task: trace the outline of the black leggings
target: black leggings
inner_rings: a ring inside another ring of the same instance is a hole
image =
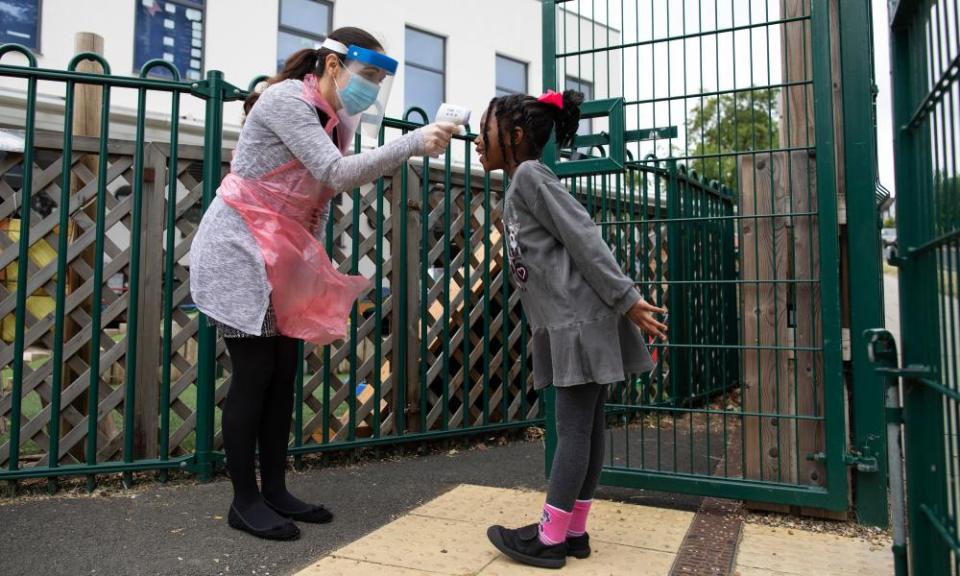
[[[294,387],[298,358],[298,341],[284,336],[271,337],[229,338],[225,339],[232,365],[232,381],[223,410],[222,423],[227,466],[234,489],[234,505],[241,511],[260,498],[255,471],[255,452],[259,444],[262,492],[269,500],[271,494],[282,494],[286,492],[285,479],[287,449],[290,436]]]
[[[605,444],[605,425],[604,408],[607,386],[591,383],[582,385],[556,388],[555,413],[557,437],[557,445],[552,466],[546,501],[549,505],[568,512],[572,510],[576,500],[588,500],[592,499],[600,479],[603,463]]]

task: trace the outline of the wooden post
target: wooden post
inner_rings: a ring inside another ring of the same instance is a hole
[[[780,93],[780,141],[782,147],[798,148],[815,145],[813,87],[805,83],[813,76],[811,26],[809,21],[801,20],[783,24],[781,32],[781,57],[783,76],[783,81],[786,86]],[[782,19],[800,18],[810,14],[810,0],[780,0],[780,12]]]
[[[813,52],[810,21],[806,20],[781,25],[781,60],[785,87],[780,94],[780,147],[800,150],[778,154],[772,169],[788,173],[785,183],[788,189],[788,203],[776,209],[798,213],[816,213],[818,205],[816,171],[816,159],[803,149],[816,145],[816,134],[813,107],[813,86],[807,83],[813,76]],[[790,344],[799,348],[814,348],[822,346],[821,296],[819,284],[801,281],[820,277],[819,222],[817,216],[793,216],[788,227],[792,242],[791,277],[801,280],[794,286],[795,322],[788,330]],[[788,380],[796,385],[794,412],[801,416],[823,416],[823,360],[817,353],[800,351],[792,354],[788,364]],[[829,0],[834,128],[837,157],[837,191],[841,231],[845,222],[844,182],[838,4],[838,0]],[[799,420],[796,426],[796,483],[823,487],[826,483],[826,471],[822,462],[808,459],[810,455],[822,453],[826,447],[823,421]],[[781,18],[788,19],[811,16],[811,0],[780,0]],[[749,446],[753,424],[747,420],[743,428]],[[755,477],[759,470],[748,460],[747,477]],[[744,293],[747,316],[753,312],[746,300],[751,295],[749,289]],[[742,164],[740,174],[743,179],[752,168]],[[802,513],[822,516],[822,511],[804,509]],[[845,271],[847,255],[842,252],[840,268]],[[745,256],[749,258],[752,248],[746,246]],[[749,376],[751,367],[746,365],[743,372]],[[747,195],[754,192],[742,186]],[[841,271],[841,284],[847,282]],[[774,177],[773,182],[778,183],[781,179]]]
[[[88,84],[77,84],[75,88],[73,124],[73,135],[100,138],[102,87]],[[78,32],[75,36],[75,53],[89,52],[104,55],[104,38],[98,34],[86,32]],[[99,433],[107,439],[112,438],[118,433],[112,418],[102,418],[98,424]],[[94,177],[98,176],[98,154],[86,154],[80,162]],[[67,315],[65,327],[65,340],[69,340],[82,330],[83,326],[79,325]],[[97,407],[87,407],[87,395],[82,395],[75,403],[76,408],[83,414],[94,414],[98,412]],[[90,61],[83,61],[77,67],[77,72],[102,73],[99,65]],[[83,284],[77,273],[68,268],[68,292]],[[73,381],[80,376],[79,371],[71,369],[68,358],[63,369],[68,383]],[[95,222],[97,206],[95,201],[90,201],[83,210],[89,220]],[[84,249],[81,259],[92,269],[94,261],[94,247]],[[82,358],[85,354],[88,366],[92,353],[100,353],[87,344],[78,352]],[[77,193],[83,186],[83,181],[74,175],[71,179],[71,194]],[[73,452],[79,459],[84,457],[84,444],[79,442]],[[105,398],[110,392],[107,386],[100,386],[100,398]],[[87,300],[85,308],[92,314],[95,304],[92,299]]]
[[[140,288],[138,301],[139,329],[136,356],[137,365],[136,392],[134,412],[134,457],[139,458],[156,458],[158,454],[159,407],[159,375],[161,338],[163,278],[162,254],[164,245],[163,230],[167,162],[163,152],[157,145],[150,143],[144,147],[144,180],[142,190],[142,220],[140,260]]]

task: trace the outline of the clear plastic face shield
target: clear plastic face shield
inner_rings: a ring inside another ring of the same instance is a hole
[[[354,45],[345,46],[341,43],[328,39],[323,46],[343,55],[343,69],[348,73],[336,79],[337,91],[341,106],[338,114],[345,125],[355,127],[359,124],[365,134],[371,137],[377,137],[384,117],[393,82],[398,65],[397,61],[379,52]]]

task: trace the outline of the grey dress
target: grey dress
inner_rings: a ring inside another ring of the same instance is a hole
[[[641,298],[632,280],[624,275],[596,225],[582,205],[570,194],[556,176],[540,161],[525,161],[517,169],[506,193],[503,219],[507,236],[511,278],[519,290],[522,304],[533,334],[533,368],[535,387],[540,389],[550,385],[561,387],[592,383],[607,384],[623,381],[626,376],[650,371],[653,365],[641,331],[623,315]]]

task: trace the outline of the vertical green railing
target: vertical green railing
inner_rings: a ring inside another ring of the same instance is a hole
[[[97,465],[98,436],[101,372],[101,359],[102,317],[101,310],[104,263],[104,249],[106,229],[105,217],[106,213],[107,156],[108,150],[110,95],[109,88],[105,86],[102,95],[101,119],[98,164],[95,224],[96,230],[93,271],[93,310],[91,326],[91,349],[89,370],[86,463],[90,467]],[[100,64],[104,75],[109,75],[110,70],[105,60],[94,54],[80,54],[71,60],[67,71],[75,71],[78,63],[86,59],[95,60]],[[95,476],[89,475],[87,479],[87,490],[92,491],[94,487]],[[26,289],[24,278],[18,281]],[[26,166],[25,170],[33,167]],[[60,282],[66,281],[61,277]]]
[[[847,237],[850,293],[857,295],[849,301],[851,344],[852,413],[851,417],[852,441],[858,454],[876,459],[878,469],[867,472],[855,470],[855,507],[859,522],[885,527],[888,521],[886,456],[884,443],[883,398],[878,392],[881,380],[870,368],[864,331],[883,323],[883,288],[880,239],[877,231],[880,219],[875,190],[877,167],[874,111],[864,103],[873,100],[873,73],[872,16],[869,0],[839,2],[839,34],[841,59],[844,175],[847,204]]]
[[[903,0],[889,3],[896,167],[899,283],[901,369],[886,367],[886,373],[901,378],[905,485],[890,488],[906,491],[906,519],[910,574],[943,575],[960,573],[960,462],[960,304],[960,255],[960,181],[958,138],[960,119],[960,7],[955,0]],[[901,413],[888,414],[892,422],[898,423]],[[905,565],[899,563],[898,576],[907,573]]]
[[[32,184],[33,146],[36,109],[35,105],[37,78],[28,76],[27,103],[24,145],[23,172],[21,194],[21,225],[17,265],[18,277],[18,288],[16,296],[16,307],[13,366],[12,401],[8,470],[15,473],[19,467],[20,441],[20,424],[22,408],[22,385],[24,373],[24,360],[23,355],[25,351],[24,339],[27,292],[25,287],[29,265],[30,227]],[[31,68],[36,68],[36,59],[30,51],[22,46],[6,45],[0,47],[0,58],[10,52],[19,52],[27,58]]]
[[[175,232],[178,198],[177,192],[178,184],[177,173],[179,138],[179,124],[171,121],[169,141],[169,156],[167,162],[167,186],[163,278],[163,331],[161,359],[160,406],[160,428],[159,457],[161,462],[168,462],[170,447],[170,404],[172,371],[171,364],[173,334],[174,294]],[[161,60],[152,60],[146,64],[140,74],[141,78],[146,78],[153,66],[165,67],[175,82],[180,80],[179,71],[168,62]],[[170,118],[179,118],[180,102],[181,94],[174,92],[171,96]],[[160,473],[161,480],[167,480],[167,469],[162,469]],[[66,144],[63,153],[68,153]]]
[[[196,444],[193,467],[203,482],[209,480],[213,475],[215,463],[213,451],[216,373],[216,334],[213,327],[209,326],[205,315],[198,314],[198,349],[196,391]],[[223,105],[223,77],[220,71],[208,71],[204,84],[198,83],[193,84],[194,89],[203,89],[206,93],[203,181],[202,206],[204,212],[214,200],[221,176],[221,164]]]

